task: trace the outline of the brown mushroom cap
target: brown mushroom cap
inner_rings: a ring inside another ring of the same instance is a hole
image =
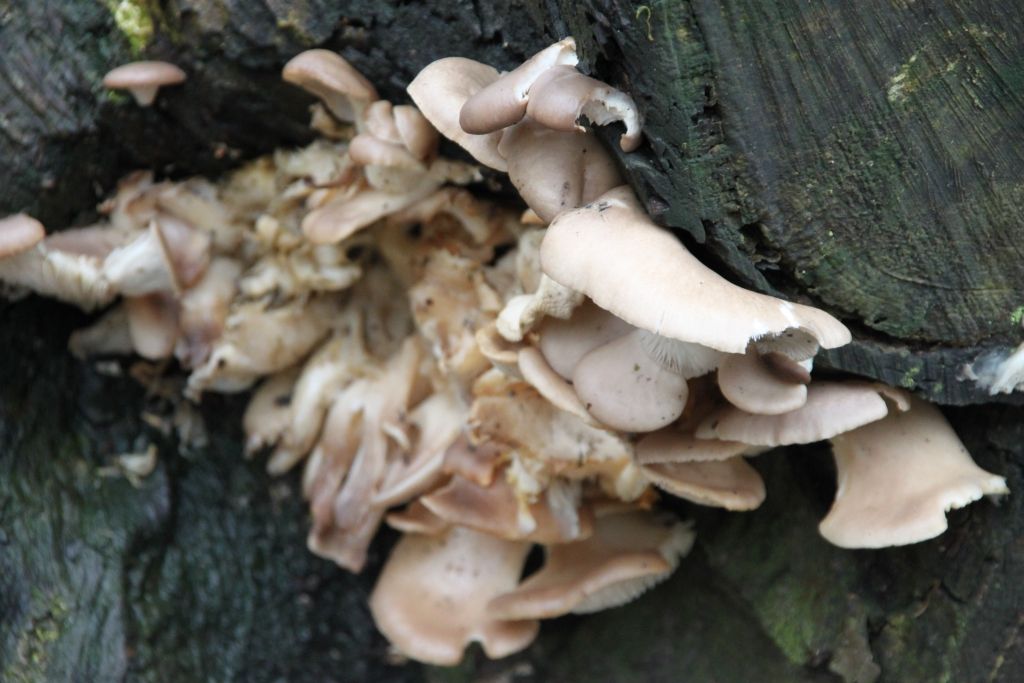
[[[733,406],[723,407],[706,418],[696,430],[696,437],[704,439],[715,438],[769,447],[793,444],[809,443],[829,438],[883,418],[890,412],[885,398],[893,400],[899,410],[905,410],[905,394],[899,390],[861,382],[815,382],[807,387],[807,400],[803,406],[793,411],[777,415],[761,415],[749,413]]]
[[[45,228],[40,222],[25,214],[14,214],[0,220],[0,259],[18,254],[34,246],[43,240],[45,236]]]
[[[627,131],[620,137],[620,148],[626,152],[632,152],[640,145],[642,120],[636,104],[630,96],[602,82],[584,75],[571,66],[554,66],[539,76],[531,88],[526,114],[542,125],[555,130],[566,131],[586,131],[579,121],[585,118],[595,125],[602,126],[615,121],[622,121]]]
[[[378,99],[376,89],[369,81],[341,56],[331,51],[322,49],[311,49],[298,54],[285,65],[282,75],[284,80],[298,86],[320,98],[332,113],[341,120],[351,122],[358,121],[359,111],[368,104]]]
[[[630,188],[620,186],[585,207],[561,214],[548,228],[540,251],[544,272],[559,283],[588,295],[596,304],[632,324],[663,336],[696,343],[724,352],[744,353],[750,340],[796,328],[808,330],[827,349],[850,342],[850,331],[833,317],[820,310],[745,290],[731,283],[696,260],[672,234],[658,227],[648,218]]]
[[[492,598],[513,589],[517,583],[530,547],[529,543],[505,540],[460,527],[453,527],[438,537],[406,533],[394,548],[379,577],[370,599],[370,608],[378,628],[401,653],[417,660],[438,665],[455,665],[461,660],[466,645],[473,641],[479,641],[488,657],[500,658],[523,649],[535,638],[540,625],[535,621],[507,621],[496,618],[487,606]]]
[[[591,133],[553,130],[528,119],[505,131],[498,146],[498,151],[506,160],[510,180],[525,202],[547,223],[564,211],[582,206],[623,182],[618,166],[609,153]]]
[[[111,89],[129,90],[139,105],[144,107],[152,104],[160,87],[179,84],[185,81],[187,76],[183,70],[172,64],[160,61],[140,61],[127,64],[114,68],[105,75],[103,81],[104,87]]]
[[[820,533],[833,544],[848,548],[874,548],[915,543],[935,537],[947,530],[946,510],[963,507],[985,495],[1008,494],[1005,479],[979,468],[940,411],[932,405],[912,396],[909,412],[895,412],[876,422],[833,438],[832,442],[838,473],[838,488],[833,506],[819,526]]]
[[[497,70],[485,64],[459,57],[450,57],[436,61],[425,67],[407,87],[407,91],[422,114],[443,135],[461,146],[482,164],[502,172],[507,170],[506,162],[496,150],[502,133],[498,132],[484,135],[475,135],[465,132],[459,124],[459,112],[468,99],[499,78]]]
[[[438,132],[417,108],[409,105],[399,105],[393,107],[394,121],[401,140],[406,149],[416,158],[425,162],[436,155],[439,139]]]
[[[509,619],[530,619],[555,617],[570,613],[589,613],[629,602],[657,583],[668,577],[692,546],[694,535],[690,526],[669,517],[636,510],[619,510],[598,516],[593,536],[585,540],[548,547],[544,567],[528,578],[514,590],[493,599],[488,612],[497,617]]]
[[[567,65],[570,69],[578,63],[575,41],[571,36],[547,47],[531,57],[518,67],[490,83],[467,99],[460,109],[458,122],[463,131],[472,134],[486,134],[503,129],[520,121],[526,113],[531,86],[547,70],[557,65]]]

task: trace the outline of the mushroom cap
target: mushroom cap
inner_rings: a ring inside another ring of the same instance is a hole
[[[805,384],[786,380],[773,364],[781,364],[788,377],[796,376],[796,370],[790,370],[790,365],[803,370],[802,366],[780,354],[773,354],[773,361],[768,361],[754,350],[748,350],[746,354],[726,354],[719,365],[717,380],[722,395],[733,405],[749,413],[775,415],[790,412],[801,407],[807,401],[807,388]]]
[[[588,506],[575,506],[568,520],[551,504],[545,491],[534,504],[521,505],[515,491],[505,476],[499,476],[488,486],[482,486],[460,476],[456,475],[443,487],[418,499],[428,510],[448,523],[474,529],[499,538],[529,541],[545,544],[575,541],[589,536],[593,529],[593,516]]]
[[[624,186],[610,191],[585,207],[561,214],[549,225],[540,251],[544,272],[558,282],[590,297],[596,304],[636,326],[667,337],[700,344],[723,352],[744,353],[750,340],[796,328],[808,330],[826,349],[849,343],[850,331],[833,317],[820,310],[745,290],[731,283],[699,262],[672,234],[658,227],[648,218],[630,188]]]
[[[760,452],[760,448],[751,446],[742,442],[713,439],[698,439],[692,434],[680,431],[672,426],[646,435],[637,442],[636,449],[636,460],[642,465],[651,465],[665,463],[703,462],[728,460],[743,455],[750,455]]]
[[[172,355],[179,335],[177,301],[167,293],[155,292],[144,296],[126,297],[124,303],[128,318],[129,333],[136,353],[145,358],[152,360],[168,358]]]
[[[1005,479],[985,471],[976,465],[955,432],[937,407],[911,396],[909,411],[893,413],[881,420],[835,437],[832,441],[838,476],[838,488],[833,506],[820,524],[819,531],[830,543],[847,548],[876,548],[915,543],[935,537],[947,530],[946,510],[963,507],[983,496],[1009,493]]]
[[[586,410],[602,423],[619,430],[630,432],[654,431],[675,421],[682,413],[687,403],[688,389],[686,377],[651,358],[644,347],[640,330],[635,330],[590,352],[579,361],[573,374],[573,385]]]
[[[493,599],[489,607],[490,614],[507,619],[530,619],[555,617],[570,613],[589,613],[629,602],[657,583],[668,577],[692,546],[694,535],[689,525],[667,516],[634,509],[612,511],[597,518],[594,534],[585,540],[548,547],[544,567],[524,581],[514,590]]]
[[[473,641],[479,641],[488,657],[500,658],[521,650],[532,642],[540,627],[535,620],[506,621],[495,618],[487,605],[492,598],[513,589],[517,583],[530,547],[529,543],[501,539],[461,527],[453,527],[445,533],[435,536],[405,534],[394,548],[378,579],[369,603],[377,627],[400,652],[416,660],[437,665],[455,665],[461,660],[466,645]]]
[[[642,471],[655,486],[676,496],[703,505],[719,507],[731,510],[751,510],[757,508],[764,501],[766,493],[764,483],[758,472],[741,457],[735,457],[723,460],[709,460],[701,462],[666,462],[642,466]]]
[[[176,65],[161,61],[138,61],[119,66],[108,72],[103,79],[103,86],[110,89],[129,89],[151,87],[158,87],[179,84],[185,81],[187,77],[186,73]]]
[[[584,117],[595,125],[602,126],[614,121],[621,121],[627,129],[620,139],[620,147],[625,152],[632,152],[639,146],[641,139],[642,118],[633,99],[624,93],[602,82],[584,75],[571,66],[553,66],[538,77],[532,87],[526,111],[527,115],[548,128],[563,131],[582,131],[587,130],[578,122]]]
[[[547,400],[556,407],[566,411],[588,422],[593,422],[593,418],[586,409],[572,386],[552,369],[545,359],[540,350],[535,347],[528,346],[521,349],[517,354],[519,370],[524,380],[533,387]]]
[[[566,65],[570,69],[578,63],[574,38],[568,37],[540,51],[513,70],[504,74],[475,93],[464,102],[459,113],[459,124],[463,131],[472,134],[486,134],[503,129],[520,121],[526,113],[528,99],[532,85],[546,71],[557,65]]]
[[[432,536],[436,536],[448,530],[451,525],[447,522],[430,511],[419,499],[411,503],[403,510],[388,513],[385,518],[386,523],[391,527],[406,534],[422,534]]]
[[[335,116],[344,121],[357,121],[357,104],[365,105],[378,99],[377,91],[371,83],[348,62],[338,54],[324,49],[311,49],[298,54],[285,65],[282,74],[284,80],[300,87],[319,97]]]
[[[414,157],[424,162],[436,155],[439,139],[438,132],[416,107],[408,105],[399,105],[393,107],[394,122],[403,145]]]
[[[37,220],[23,213],[19,213],[0,219],[0,259],[20,253],[34,246],[43,240],[46,234],[44,226]]]
[[[586,299],[568,319],[546,318],[537,329],[540,335],[539,348],[552,369],[565,379],[571,379],[577,364],[589,352],[633,330],[632,326]]]
[[[905,394],[898,390],[862,382],[815,382],[807,387],[807,399],[804,405],[793,411],[777,415],[760,415],[747,412],[733,406],[723,407],[704,419],[696,431],[696,437],[703,439],[715,438],[768,447],[815,442],[829,438],[883,418],[890,412],[886,399],[893,400],[899,410],[904,410]]]
[[[506,162],[496,150],[502,133],[498,132],[483,135],[475,135],[465,132],[459,124],[459,111],[469,98],[499,78],[499,73],[492,67],[472,60],[459,57],[450,57],[433,62],[419,72],[409,85],[407,91],[422,114],[443,135],[462,147],[479,162],[502,173],[507,170]]]
[[[498,146],[498,151],[506,160],[510,180],[528,206],[545,222],[549,222],[562,212],[582,206],[624,182],[616,162],[594,135],[585,132],[553,130],[527,119],[505,131]]]

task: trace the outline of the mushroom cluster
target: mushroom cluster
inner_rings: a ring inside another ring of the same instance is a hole
[[[653,223],[588,125],[622,124],[621,149],[631,152],[641,143],[642,116],[630,96],[578,72],[574,41],[562,39],[507,74],[464,58],[445,58],[427,66],[408,87],[416,107],[380,100],[372,84],[335,53],[317,49],[297,55],[284,69],[284,78],[318,96],[311,125],[325,136],[308,147],[255,160],[216,184],[202,179],[157,182],[148,172],[128,176],[101,208],[103,223],[46,235],[41,224],[22,214],[0,221],[0,281],[106,313],[69,341],[79,357],[134,353],[157,363],[174,359],[188,375],[183,395],[198,402],[205,392],[242,392],[255,387],[244,418],[246,454],[270,453],[266,466],[275,475],[303,465],[302,490],[310,505],[309,549],[354,572],[363,569],[370,542],[383,522],[403,533],[379,577],[369,605],[378,626],[402,655],[437,664],[455,664],[474,640],[493,658],[516,652],[533,641],[541,619],[622,605],[670,575],[695,542],[691,525],[655,508],[660,492],[728,510],[753,510],[766,498],[764,481],[746,459],[778,446],[831,439],[840,481],[835,503],[819,527],[823,537],[842,547],[875,547],[920,542],[946,529],[945,511],[1006,490],[1004,479],[979,469],[937,409],[901,390],[862,381],[811,378],[815,353],[850,342],[847,328],[824,311],[738,288],[700,262],[670,233]],[[523,215],[475,196],[465,187],[483,178],[478,167],[438,155],[438,130],[488,168],[507,173],[529,208]],[[545,552],[542,567],[523,577],[527,556],[538,546]]]

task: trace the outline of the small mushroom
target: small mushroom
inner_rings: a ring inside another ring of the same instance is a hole
[[[523,649],[535,638],[540,625],[534,620],[507,621],[494,617],[487,604],[495,597],[515,588],[530,547],[529,543],[505,540],[460,527],[453,527],[441,535],[405,534],[391,552],[370,598],[370,608],[377,627],[402,654],[420,661],[438,665],[455,665],[462,659],[464,648],[471,642],[480,642],[488,657],[501,658]]]
[[[752,349],[743,354],[724,354],[718,369],[718,386],[723,396],[733,405],[750,413],[774,415],[790,412],[802,406],[807,400],[807,384],[810,378],[803,366],[784,355],[776,353],[764,357]]]
[[[921,399],[911,397],[909,411],[895,412],[873,423],[834,437],[832,443],[837,467],[838,487],[833,506],[819,526],[820,533],[833,544],[847,548],[876,548],[915,543],[935,537],[947,530],[946,510],[963,507],[985,495],[999,495],[1008,493],[1005,479],[979,468],[940,411]]]
[[[243,417],[243,428],[246,435],[245,448],[246,455],[250,456],[262,449],[276,445],[291,423],[291,407],[292,396],[299,373],[299,368],[290,368],[271,375],[259,385],[250,399]]]
[[[363,109],[378,98],[377,92],[373,85],[347,61],[339,55],[331,51],[322,49],[311,49],[298,54],[285,65],[282,74],[284,80],[300,87],[318,97],[335,117],[344,122],[358,122]]]
[[[160,61],[140,61],[130,63],[114,68],[105,75],[103,79],[104,87],[117,90],[128,90],[132,95],[139,106],[146,107],[152,105],[158,92],[161,87],[176,85],[182,83],[187,79],[184,71],[175,65]]]
[[[620,147],[625,152],[632,152],[639,146],[641,138],[642,119],[635,102],[630,96],[602,82],[584,75],[571,66],[554,66],[539,76],[531,88],[526,114],[540,124],[557,131],[586,131],[579,121],[585,119],[595,125],[602,126],[615,121],[621,121],[627,129],[620,139]]]
[[[610,511],[598,516],[593,535],[583,541],[548,546],[544,566],[515,589],[492,599],[488,611],[500,619],[530,619],[551,618],[570,613],[590,613],[629,602],[670,575],[693,546],[694,536],[691,526],[667,516],[627,509]]]
[[[547,47],[531,57],[518,67],[490,83],[468,98],[461,107],[458,120],[462,130],[471,134],[485,134],[500,130],[519,122],[526,113],[531,88],[536,80],[553,67],[564,64],[570,69],[578,63],[575,40],[569,37]]]
[[[103,271],[105,278],[122,294],[128,296],[139,296],[159,291],[169,291],[180,292],[195,283],[206,270],[210,257],[210,239],[209,235],[196,230],[184,222],[169,216],[161,216],[151,222],[148,230],[133,241],[110,252],[104,260]]]
[[[0,259],[4,259],[21,253],[33,247],[45,238],[45,228],[40,222],[25,214],[14,214],[0,220]]]

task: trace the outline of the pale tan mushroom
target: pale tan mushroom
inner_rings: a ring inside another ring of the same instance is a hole
[[[666,462],[642,465],[643,473],[655,486],[673,495],[699,504],[734,510],[751,510],[760,506],[766,495],[764,483],[758,472],[741,457],[699,462]]]
[[[744,455],[752,455],[762,452],[764,448],[735,441],[696,438],[692,433],[684,432],[673,426],[647,434],[636,443],[636,461],[642,465],[718,461],[722,461]]]
[[[184,71],[175,65],[160,61],[141,61],[130,63],[114,68],[103,77],[103,84],[105,88],[120,90],[128,90],[132,95],[139,106],[148,107],[153,103],[160,88],[179,84],[185,81],[187,77]]]
[[[525,381],[532,386],[546,399],[553,405],[574,415],[587,422],[593,423],[599,426],[588,411],[572,386],[552,369],[545,359],[540,350],[535,347],[527,346],[518,351],[517,358],[519,371]]]
[[[570,542],[588,537],[593,532],[593,516],[589,507],[580,504],[578,496],[567,506],[554,505],[547,491],[539,495],[536,502],[529,503],[521,499],[503,474],[499,474],[489,486],[483,486],[457,475],[445,486],[418,499],[426,508],[448,523],[470,528],[501,538],[546,544]]]
[[[433,62],[419,72],[406,89],[422,114],[442,135],[458,144],[482,164],[501,172],[507,171],[507,164],[497,150],[501,134],[497,132],[484,135],[473,135],[464,131],[459,122],[460,110],[468,99],[499,78],[499,73],[493,67],[460,57],[450,57]]]
[[[696,437],[704,439],[720,439],[767,447],[814,442],[829,438],[884,418],[891,411],[887,399],[900,411],[906,410],[909,406],[904,392],[880,385],[861,382],[814,382],[807,387],[807,399],[804,405],[793,411],[777,415],[761,415],[749,413],[732,406],[720,408],[706,418],[696,430]]]
[[[408,534],[421,534],[431,536],[437,536],[447,531],[451,525],[433,513],[418,499],[408,505],[405,509],[388,513],[385,518],[385,522],[395,530]]]
[[[602,126],[615,121],[621,121],[627,129],[620,139],[620,147],[625,152],[632,152],[639,146],[641,138],[642,118],[634,100],[628,95],[602,82],[584,75],[571,66],[554,66],[540,75],[533,84],[525,113],[543,126],[560,131],[586,131],[580,122],[584,118],[595,125]]]
[[[547,318],[537,328],[540,337],[539,348],[554,371],[566,379],[571,379],[579,361],[591,351],[633,330],[632,326],[586,299],[573,313],[569,319]]]
[[[516,296],[509,300],[499,314],[496,325],[499,332],[506,340],[513,342],[521,341],[529,331],[546,317],[569,318],[576,307],[581,304],[584,298],[583,294],[560,284],[543,274],[534,293]]]
[[[246,435],[245,452],[248,457],[262,449],[276,445],[291,423],[291,404],[293,391],[299,375],[299,368],[289,368],[269,376],[259,385],[250,399],[243,417],[243,429]]]
[[[45,238],[45,228],[40,222],[25,214],[14,214],[0,220],[0,259],[8,258],[23,252],[33,247]]]
[[[743,353],[751,340],[796,328],[812,333],[824,349],[849,343],[851,333],[833,317],[820,310],[745,290],[732,284],[699,262],[672,234],[658,227],[648,218],[630,188],[620,186],[585,207],[561,214],[548,228],[540,251],[544,272],[562,285],[584,293],[600,306],[632,324],[662,336],[698,344],[724,352]]]
[[[570,68],[578,63],[575,41],[571,36],[547,47],[531,57],[518,67],[504,74],[469,97],[461,107],[458,120],[462,130],[471,134],[486,134],[503,129],[520,121],[526,113],[531,87],[538,78],[552,67],[565,64]]]
[[[578,542],[548,546],[544,567],[529,577],[514,590],[492,599],[488,607],[489,613],[498,618],[513,619],[534,619],[555,617],[570,613],[588,613],[620,605],[630,601],[669,576],[692,547],[694,536],[691,526],[669,517],[638,510],[616,510],[598,516],[593,536]]]
[[[487,386],[479,380],[474,387],[475,399],[471,408],[469,421],[470,437],[477,444],[494,442],[519,451],[522,459],[527,460],[541,469],[532,474],[547,478],[557,475],[573,479],[596,478],[599,485],[614,497],[625,500],[634,500],[642,494],[646,486],[632,458],[632,447],[622,436],[589,424],[573,414],[557,409],[528,385],[499,376],[486,378]]]
[[[104,276],[99,258],[81,250],[64,250],[48,238],[44,239],[45,230],[39,222],[22,213],[0,220],[0,282],[74,304],[85,310],[91,310],[109,303],[116,295],[114,288]],[[94,243],[97,233],[93,233],[87,242]]]
[[[1009,492],[1004,478],[985,471],[977,466],[956,434],[939,410],[921,399],[911,397],[909,411],[892,413],[881,420],[834,437],[832,442],[838,473],[838,488],[833,506],[819,526],[820,533],[833,544],[848,548],[874,548],[915,543],[935,537],[947,530],[946,511],[963,507],[987,495],[1001,495]]]
[[[509,178],[528,206],[545,222],[549,222],[562,212],[582,206],[624,182],[618,167],[612,157],[592,134],[551,130],[528,118],[505,132],[497,149],[507,161]]]
[[[371,83],[348,62],[338,54],[325,49],[311,49],[298,54],[285,65],[282,74],[284,80],[300,87],[318,97],[338,119],[348,122],[355,122],[359,120],[361,111],[370,103],[378,99],[376,90]]]
[[[774,354],[767,359],[752,349],[745,354],[724,354],[718,369],[718,386],[723,396],[733,405],[745,411],[758,414],[775,415],[790,412],[802,406],[807,400],[807,382],[792,381],[809,376],[801,365],[781,354]]]
[[[184,292],[180,300],[180,320],[181,334],[174,354],[186,368],[196,368],[206,361],[215,342],[222,334],[232,300],[237,291],[237,284],[242,270],[240,262],[230,258],[218,257],[213,259],[203,276],[194,286]]]
[[[688,393],[687,379],[711,372],[718,360],[718,353],[699,345],[661,338],[644,330],[635,329],[587,353],[575,366],[572,380],[574,389],[589,413],[602,423],[621,431],[634,432],[654,431],[674,422],[682,413],[687,403]]]
[[[127,315],[129,332],[135,352],[144,358],[154,360],[170,358],[173,354],[179,335],[179,326],[178,322],[179,308],[177,300],[166,292],[155,292],[141,296],[125,297],[124,304]]]
[[[129,355],[135,351],[130,331],[127,310],[123,303],[111,308],[89,326],[74,331],[69,337],[68,346],[70,352],[78,359],[84,359],[91,356],[114,355]]]
[[[178,293],[194,284],[204,273],[209,263],[210,255],[210,236],[178,219],[164,215],[153,220],[145,233],[126,245],[116,248],[107,255],[103,263],[103,276],[124,296],[139,296],[161,291],[172,291]]]
[[[534,620],[504,621],[493,617],[487,605],[494,597],[515,588],[530,547],[529,543],[504,540],[461,527],[452,527],[446,533],[436,536],[405,534],[393,550],[370,597],[370,608],[377,627],[402,654],[420,661],[440,665],[455,665],[461,660],[465,647],[471,642],[480,642],[488,657],[501,658],[523,649],[536,637],[540,625]]]
[[[329,331],[333,320],[340,308],[338,300],[330,296],[316,296],[307,301],[297,300],[269,309],[265,302],[246,302],[235,307],[226,320],[224,332],[214,345],[205,363],[193,371],[188,380],[186,395],[196,399],[206,390],[228,393],[243,391],[251,386],[258,378],[287,368],[305,356]]]

